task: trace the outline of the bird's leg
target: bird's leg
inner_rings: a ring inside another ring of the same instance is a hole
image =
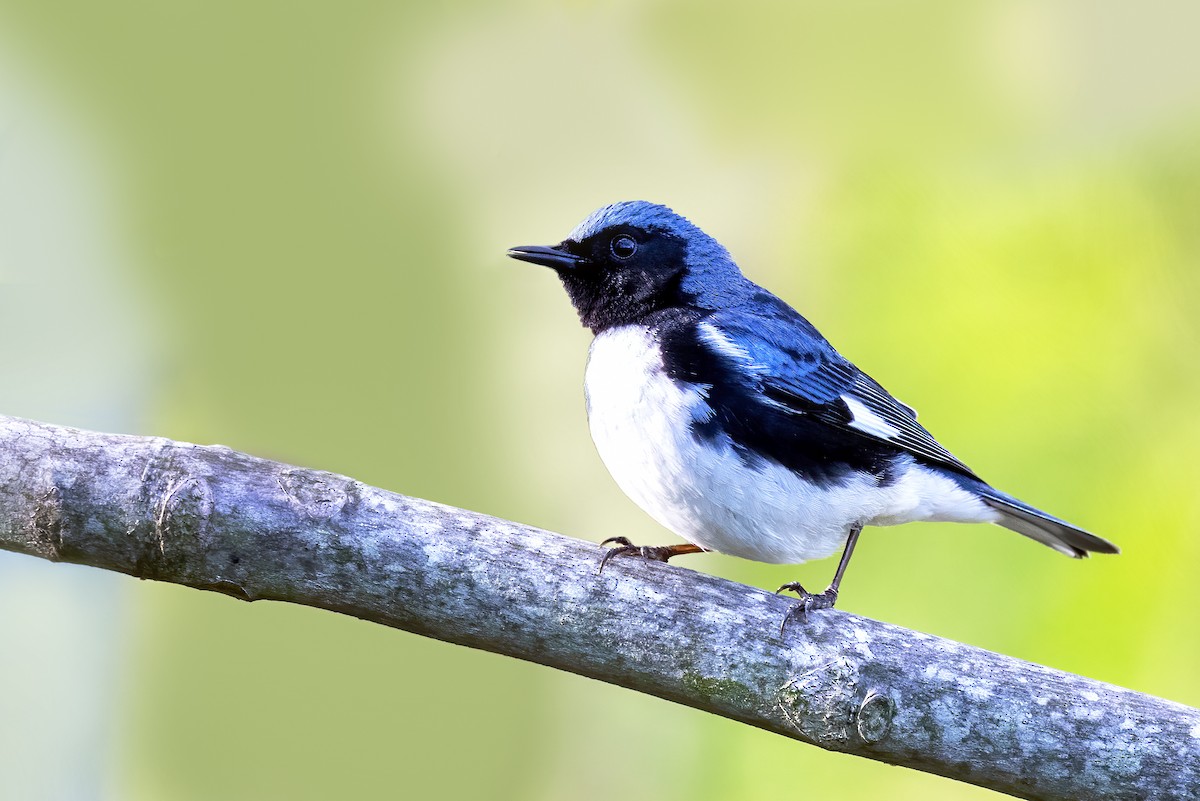
[[[602,572],[609,559],[619,555],[635,555],[645,559],[666,562],[674,556],[704,552],[701,547],[691,544],[684,544],[664,546],[635,546],[626,537],[609,537],[600,544],[603,546],[613,542],[616,547],[610,548],[603,557],[598,572]]]
[[[836,602],[840,584],[862,528],[862,524],[857,524],[851,529],[841,558],[833,580],[824,592],[817,594],[810,593],[798,582],[790,582],[781,586],[776,592],[795,591],[800,597],[800,602],[787,613],[781,625],[780,634],[782,635],[788,623],[794,617],[798,617],[803,621],[810,611],[833,608]]]

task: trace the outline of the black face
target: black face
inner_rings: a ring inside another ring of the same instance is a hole
[[[509,252],[509,256],[551,267],[556,270],[584,326],[596,333],[611,327],[638,322],[657,311],[687,303],[678,286],[685,269],[685,244],[682,239],[656,231],[648,231],[628,226],[614,226],[578,242],[567,240],[552,248],[515,248]]]

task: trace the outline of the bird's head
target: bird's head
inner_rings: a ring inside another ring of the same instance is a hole
[[[603,207],[582,221],[565,240],[554,246],[524,246],[511,248],[507,254],[513,258],[549,267],[557,272],[584,325],[597,333],[611,327],[639,322],[654,312],[674,307],[718,308],[732,304],[746,295],[748,283],[723,247],[688,220],[664,206],[642,201],[627,201]]]

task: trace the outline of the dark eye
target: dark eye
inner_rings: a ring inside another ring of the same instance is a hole
[[[628,259],[636,253],[638,246],[637,241],[630,236],[625,234],[614,236],[610,243],[610,249],[612,253],[617,259],[622,260]]]

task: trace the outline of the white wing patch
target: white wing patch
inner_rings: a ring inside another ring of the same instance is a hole
[[[754,371],[765,371],[766,367],[754,362],[746,348],[727,337],[719,328],[708,322],[701,322],[698,326],[701,335],[707,343],[714,347],[717,351]]]
[[[900,435],[901,431],[870,410],[861,402],[850,396],[842,395],[841,399],[847,406],[852,416],[849,426],[864,433],[884,439],[894,439]]]

